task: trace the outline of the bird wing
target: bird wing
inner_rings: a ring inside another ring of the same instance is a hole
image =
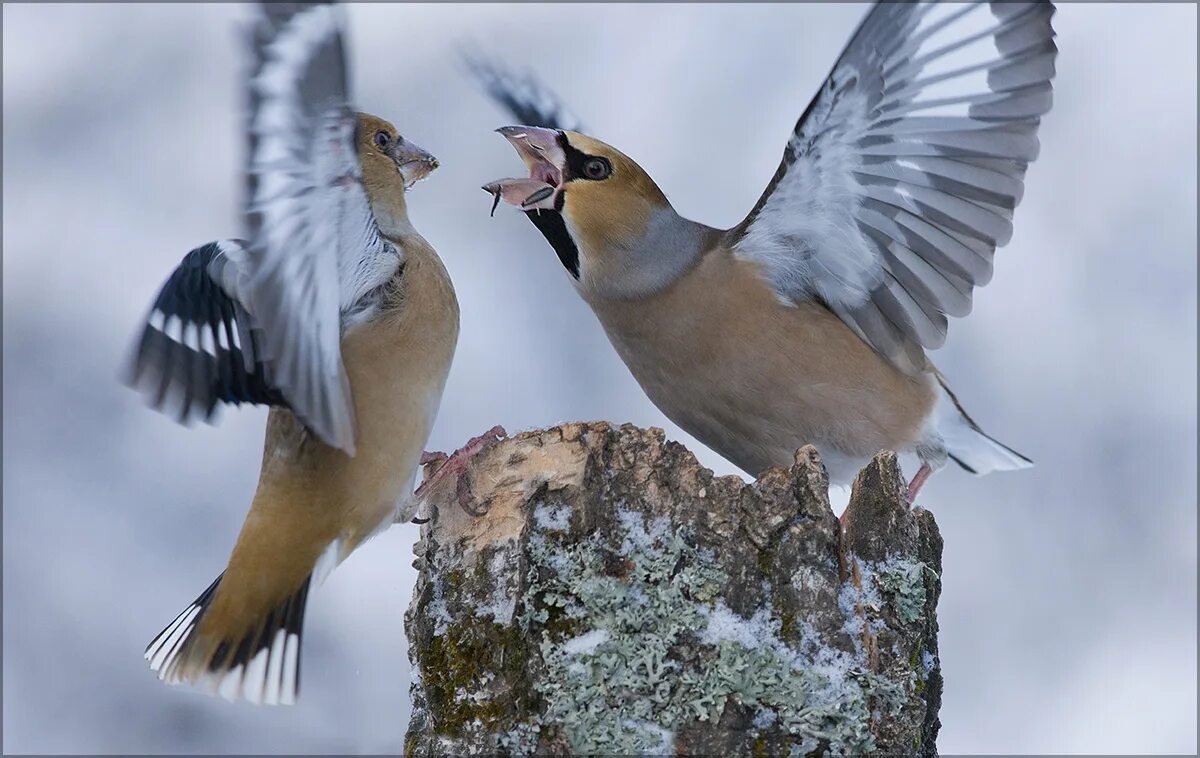
[[[340,7],[330,4],[262,4],[258,21],[252,31],[253,67],[249,84],[250,95],[247,217],[248,247],[236,286],[261,335],[261,347],[274,383],[298,417],[324,441],[353,455],[355,432],[354,410],[339,347],[345,317],[365,295],[390,279],[401,265],[401,252],[381,236],[363,186],[355,138],[356,114],[349,108]]]
[[[492,99],[522,125],[572,131],[582,131],[582,123],[553,92],[529,72],[519,76],[499,61],[468,53],[463,56],[468,70]]]
[[[1037,154],[1039,118],[1051,108],[1056,51],[1051,24],[1052,3],[991,3],[987,4],[881,3],[871,9],[796,126],[774,178],[747,218],[726,234],[736,255],[760,263],[776,294],[785,301],[814,300],[824,303],[877,351],[909,374],[925,369],[924,349],[942,346],[949,317],[969,313],[973,288],[990,280],[994,249],[1010,240],[1013,211],[1022,196],[1024,171]]]
[[[179,398],[179,420],[186,423],[195,413],[211,421],[218,403],[286,405],[284,398],[272,384],[261,345],[261,335],[253,326],[251,317],[231,285],[237,276],[230,276],[247,252],[241,240],[221,240],[204,245],[189,252],[161,289],[153,305],[135,351],[129,384],[146,392],[152,406],[161,411],[169,398]]]

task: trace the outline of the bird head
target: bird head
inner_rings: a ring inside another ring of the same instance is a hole
[[[636,162],[614,147],[577,132],[522,126],[507,126],[496,130],[512,143],[530,173],[527,178],[500,179],[482,187],[494,196],[496,205],[502,200],[524,211],[547,239],[581,290],[605,296],[632,297],[653,289],[667,275],[661,263],[673,259],[670,250],[662,250],[683,241],[669,238],[680,222],[690,225],[675,214],[662,190]]]
[[[397,230],[408,225],[404,194],[412,185],[428,176],[440,164],[434,156],[403,137],[391,123],[370,114],[358,113],[357,118],[356,141],[364,185],[377,221],[385,234],[389,234],[389,228]]]

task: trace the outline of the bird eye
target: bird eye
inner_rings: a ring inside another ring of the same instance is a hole
[[[611,165],[607,159],[600,157],[591,157],[583,164],[583,174],[585,178],[592,180],[602,180],[607,178],[611,173]]]
[[[381,149],[385,149],[389,146],[391,139],[390,135],[383,131],[378,131],[375,135],[374,140],[376,145]]]

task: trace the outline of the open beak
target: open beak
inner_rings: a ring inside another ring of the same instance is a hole
[[[391,150],[391,155],[403,177],[406,190],[410,188],[417,182],[425,178],[439,166],[439,161],[433,155],[406,139],[398,139]]]
[[[555,210],[557,200],[563,184],[563,169],[567,158],[559,142],[559,132],[551,129],[522,126],[506,126],[495,130],[512,143],[529,171],[529,177],[501,179],[484,185],[483,189],[494,196],[493,213],[501,200],[523,210]]]

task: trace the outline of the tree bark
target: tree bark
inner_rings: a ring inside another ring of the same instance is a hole
[[[941,687],[936,618],[942,542],[931,513],[909,507],[895,455],[882,453],[859,475],[841,524],[829,507],[827,478],[814,448],[802,448],[790,469],[770,469],[749,485],[736,476],[714,477],[681,444],[665,442],[662,430],[574,422],[505,439],[480,452],[459,484],[430,494],[434,508],[417,548],[419,576],[406,622],[414,685],[405,752],[417,755],[500,753],[749,754],[893,753],[935,755]]]

